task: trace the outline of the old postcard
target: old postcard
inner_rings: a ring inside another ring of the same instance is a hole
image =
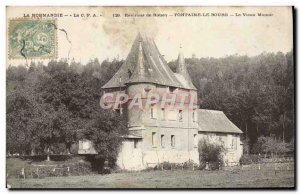
[[[282,188],[295,189],[295,105],[293,33],[293,7],[244,7],[240,6],[224,7],[122,7],[39,6],[30,7],[6,6],[6,155],[6,185],[8,189],[87,188],[133,189],[138,188],[154,189],[197,188]]]

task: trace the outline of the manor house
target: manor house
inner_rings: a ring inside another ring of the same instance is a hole
[[[198,142],[201,138],[205,138],[216,143],[222,143],[226,149],[224,160],[225,164],[229,165],[239,161],[242,154],[243,147],[240,138],[242,131],[231,122],[222,111],[199,109],[199,102],[197,96],[197,89],[193,84],[187,70],[184,57],[182,51],[179,52],[178,59],[176,63],[176,72],[172,71],[158,49],[153,39],[145,35],[139,33],[136,38],[124,63],[116,73],[102,88],[107,93],[114,93],[112,94],[124,93],[129,96],[128,102],[119,106],[115,107],[115,111],[125,114],[128,122],[128,129],[129,133],[124,139],[118,158],[117,163],[120,168],[131,170],[138,170],[153,166],[166,161],[172,163],[181,163],[191,160],[199,164]],[[129,109],[127,104],[131,102],[133,96],[139,93],[142,102],[149,93],[156,93],[160,95],[167,94],[176,94],[191,97],[192,102],[184,102],[182,106],[176,106],[179,102],[176,98],[174,107],[168,106],[161,107],[159,102],[150,104],[151,105],[142,109],[133,107]],[[92,143],[87,140],[84,140],[79,142],[79,154],[88,154],[95,153]],[[194,108],[189,108],[192,103]]]

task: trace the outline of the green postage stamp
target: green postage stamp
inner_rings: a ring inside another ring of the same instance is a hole
[[[8,37],[9,41],[9,58],[13,59],[20,58],[44,58],[42,59],[49,58],[56,58],[57,54],[57,45],[56,24],[56,20],[51,19],[47,20],[41,20],[19,19],[12,19],[9,23]]]

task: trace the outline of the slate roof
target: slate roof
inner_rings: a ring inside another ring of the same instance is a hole
[[[136,83],[155,83],[161,85],[171,86],[175,87],[188,89],[192,89],[196,90],[196,88],[189,85],[185,85],[180,82],[167,64],[167,63],[163,57],[160,53],[153,39],[148,37],[144,33],[143,35],[139,33],[136,38],[128,55],[124,63],[117,72],[102,88],[108,88],[123,87],[127,84]]]
[[[230,121],[224,113],[223,111],[210,110],[204,109],[199,109],[198,112],[198,117],[199,131],[207,132],[211,132],[230,133],[239,133],[239,134],[243,133],[239,128]]]
[[[182,85],[186,88],[192,89],[196,90],[196,88],[193,84],[188,72],[186,66],[183,53],[182,52],[181,48],[180,46],[180,51],[178,57],[178,59],[176,65],[176,71],[175,75]]]

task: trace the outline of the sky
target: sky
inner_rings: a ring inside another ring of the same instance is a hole
[[[64,32],[57,30],[57,59],[63,58],[74,59],[79,62],[85,64],[91,59],[97,58],[101,61],[108,58],[110,60],[114,58],[125,59],[138,32],[146,33],[149,36],[153,37],[161,53],[167,61],[173,60],[177,58],[180,44],[185,57],[190,57],[194,54],[197,57],[222,57],[235,54],[252,56],[260,54],[263,52],[289,52],[293,46],[293,32],[292,7],[7,7],[7,37],[9,32],[8,28],[10,20],[17,18],[21,18],[27,14],[31,15],[41,13],[61,13],[70,15],[83,14],[95,14],[100,17],[91,18],[81,17],[62,17],[56,18],[57,25],[59,29],[64,29],[68,34],[68,41]],[[24,64],[26,59],[10,59],[7,52],[7,62],[6,66]],[[178,13],[192,14],[190,13],[208,14],[211,16],[188,16],[174,17]],[[126,14],[151,14],[151,17],[124,17]],[[28,64],[32,61],[42,61],[46,63],[50,60],[37,58],[27,60]],[[153,14],[167,14],[169,17],[153,17]],[[228,14],[228,16],[212,16],[212,13]],[[270,14],[272,16],[257,16],[258,13]],[[120,14],[121,17],[113,17],[113,14]],[[249,14],[255,14],[255,16],[249,16]],[[7,51],[9,45],[7,40]],[[242,16],[235,16],[239,14]]]

